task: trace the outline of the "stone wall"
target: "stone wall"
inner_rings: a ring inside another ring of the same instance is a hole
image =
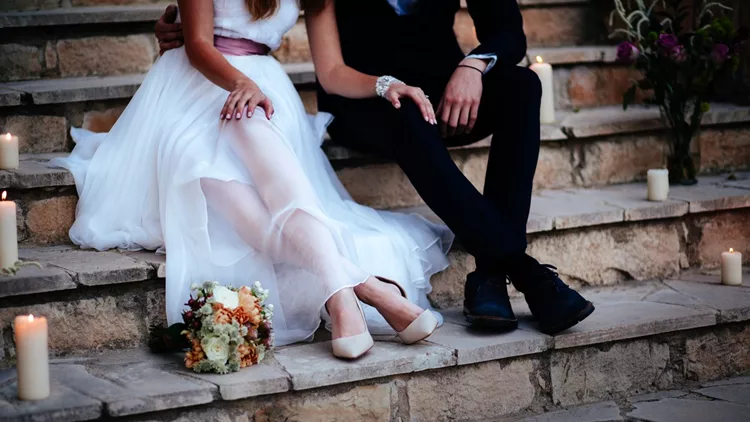
[[[69,32],[56,34],[52,31],[52,37],[60,36],[60,39],[42,39],[27,33],[23,29],[7,37],[0,46],[0,81],[28,80],[46,78],[93,76],[141,73],[149,70],[158,52],[156,40],[151,32],[118,36],[105,35],[76,38],[67,38]]]

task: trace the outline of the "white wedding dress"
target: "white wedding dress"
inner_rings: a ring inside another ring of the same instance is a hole
[[[400,281],[417,304],[429,309],[426,295],[431,289],[429,278],[449,265],[446,256],[454,237],[449,230],[417,216],[376,210],[356,204],[344,190],[320,146],[330,115],[308,116],[294,86],[279,63],[272,56],[226,56],[229,62],[253,80],[272,101],[276,112],[269,121],[258,108],[251,119],[224,121],[218,115],[229,93],[211,82],[189,64],[184,48],[168,51],[156,62],[130,104],[109,133],[98,134],[80,129],[71,130],[76,146],[68,158],[53,160],[52,164],[72,171],[80,199],[70,236],[73,242],[84,248],[166,251],[166,312],[170,323],[180,322],[191,284],[213,279],[227,285],[250,285],[258,279],[270,292],[270,302],[275,305],[274,328],[277,346],[310,339],[320,323],[321,308],[333,293],[377,275]],[[215,34],[227,37],[249,39],[278,49],[283,34],[293,26],[300,14],[296,0],[281,0],[280,10],[270,18],[253,22],[243,0],[215,0]],[[393,333],[384,320],[373,308],[365,307],[368,326],[373,334]]]

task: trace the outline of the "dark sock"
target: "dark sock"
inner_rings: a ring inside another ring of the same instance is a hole
[[[492,260],[482,259],[475,257],[477,272],[481,272],[485,274],[507,275],[511,272],[517,272],[517,269],[525,268],[529,265],[536,262],[535,260],[522,251],[502,255]]]

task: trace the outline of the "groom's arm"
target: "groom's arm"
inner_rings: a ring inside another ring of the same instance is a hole
[[[523,31],[523,22],[520,10],[516,0],[467,0],[468,11],[474,22],[476,29],[477,37],[481,44],[468,54],[471,56],[475,56],[491,60],[490,66],[495,65],[495,60],[505,65],[516,65],[525,57],[527,46],[526,37]]]
[[[523,29],[522,17],[516,0],[466,0],[469,12],[475,24],[477,36],[481,44],[467,55],[454,72],[446,87],[437,111],[439,116],[441,133],[445,138],[472,132],[477,119],[483,90],[482,76],[498,62],[506,66],[514,66],[522,60],[526,53],[526,39]]]
[[[160,17],[155,26],[155,34],[158,40],[160,49],[160,55],[169,50],[180,47],[184,44],[184,39],[182,29],[182,25],[176,22],[178,8],[174,5],[169,5],[166,9],[164,14]]]

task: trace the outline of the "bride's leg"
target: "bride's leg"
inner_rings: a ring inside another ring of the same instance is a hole
[[[267,209],[255,190],[248,185],[234,181],[230,182],[225,182],[214,179],[202,179],[201,184],[202,189],[208,200],[209,204],[222,204],[218,209],[226,219],[232,223],[243,240],[256,250],[266,253],[274,253],[273,259],[280,262],[288,262],[301,267],[306,263],[305,259],[295,252],[299,248],[293,244],[294,237],[289,241],[285,241],[285,234],[281,232],[281,245],[275,245],[274,251],[265,249],[269,243],[268,238],[274,235],[271,226],[271,217]],[[351,289],[343,289],[332,296],[326,305],[333,321],[341,321],[354,318],[354,324],[334,324],[333,339],[357,334],[363,331],[364,327],[356,322],[358,311],[354,302],[356,298]],[[357,312],[352,318],[352,311]]]
[[[251,174],[258,195],[266,209],[266,215],[271,220],[268,224],[274,226],[269,236],[264,236],[262,250],[269,252],[277,261],[292,263],[317,275],[323,282],[329,285],[324,287],[333,294],[327,305],[334,325],[334,338],[351,336],[363,332],[366,328],[359,312],[356,297],[350,289],[339,290],[341,286],[350,285],[352,280],[345,270],[343,261],[331,232],[322,222],[304,210],[307,206],[314,209],[319,206],[317,197],[295,155],[278,135],[269,122],[258,116],[251,121],[229,122],[227,129],[233,131],[227,138],[235,142],[232,146]],[[238,227],[243,237],[253,237],[254,226]]]

